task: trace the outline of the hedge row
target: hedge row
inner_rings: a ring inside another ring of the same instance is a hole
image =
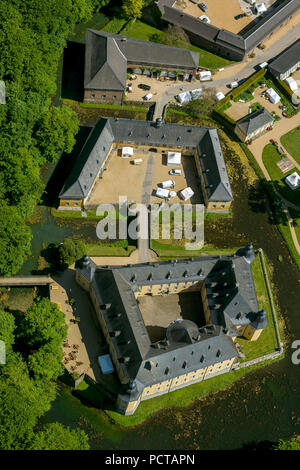
[[[222,99],[215,107],[213,111],[213,115],[215,118],[217,120],[222,124],[228,129],[232,131],[234,129],[236,121],[226,114],[224,111],[225,106],[231,101],[231,95],[228,95]]]
[[[242,93],[250,88],[250,86],[254,84],[260,80],[266,73],[266,69],[262,68],[257,72],[252,75],[252,76],[239,86],[233,90],[232,91],[231,95],[232,99],[236,98],[237,97]]]

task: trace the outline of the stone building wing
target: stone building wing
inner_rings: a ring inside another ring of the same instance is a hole
[[[236,127],[246,136],[252,135],[252,134],[268,124],[274,123],[274,118],[265,108],[261,108],[256,111],[246,115],[236,122]]]

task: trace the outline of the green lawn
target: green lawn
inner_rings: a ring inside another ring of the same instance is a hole
[[[288,152],[295,160],[299,165],[300,163],[300,126],[296,126],[298,127],[296,128],[284,135],[280,138],[280,141],[285,148]]]
[[[130,246],[130,245],[126,248],[119,246],[116,245],[112,243],[111,244],[105,243],[100,243],[96,244],[86,244],[87,248],[87,253],[89,256],[96,257],[101,257],[105,256],[112,257],[125,257],[130,255],[132,251],[137,248],[134,246]]]
[[[172,245],[165,243],[160,242],[156,240],[152,240],[151,245],[154,250],[158,252],[160,258],[168,259],[173,258],[178,258],[195,257],[205,255],[230,254],[236,252],[239,248],[224,249],[220,249],[213,247],[209,247],[205,246],[203,249],[194,251],[190,250],[186,250],[184,246],[180,245]]]
[[[278,346],[275,330],[275,327],[266,285],[264,279],[261,263],[259,255],[257,255],[251,266],[255,286],[259,309],[265,309],[268,319],[268,324],[256,341],[250,341],[244,338],[239,337],[237,340],[240,345],[242,350],[246,356],[245,361],[253,359],[264,355],[273,352]]]
[[[263,162],[272,180],[278,182],[278,190],[282,195],[283,197],[291,202],[300,206],[300,188],[295,190],[291,190],[286,184],[284,180],[287,176],[295,171],[295,168],[284,174],[281,171],[276,164],[276,163],[280,161],[282,157],[276,149],[276,147],[271,144],[267,144],[263,150],[263,154],[262,156]]]
[[[300,256],[297,251],[294,244],[289,226],[289,225],[280,224],[278,227],[286,243],[291,256],[300,270]],[[300,243],[299,234],[299,229],[298,227],[297,237],[298,236],[299,241]],[[300,223],[300,218],[298,223],[299,225]]]

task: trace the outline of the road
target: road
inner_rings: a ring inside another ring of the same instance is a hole
[[[256,71],[256,67],[261,63],[266,62],[275,57],[281,52],[288,47],[300,37],[300,23],[291,28],[286,34],[264,50],[256,49],[256,55],[254,59],[246,59],[248,61],[228,66],[224,71],[217,73],[212,81],[208,82],[199,82],[196,86],[195,82],[187,83],[181,82],[169,87],[156,104],[153,120],[162,116],[164,106],[178,94],[182,91],[189,91],[198,87],[198,84],[204,90],[208,88],[215,88],[219,91],[222,91],[228,84],[237,79],[239,81],[248,77]]]

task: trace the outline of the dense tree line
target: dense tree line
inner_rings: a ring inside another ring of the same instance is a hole
[[[0,276],[14,274],[18,271],[29,251],[31,236],[25,221],[32,213],[43,191],[43,185],[40,178],[40,169],[45,163],[56,160],[61,152],[70,152],[75,142],[74,137],[78,130],[78,120],[76,114],[68,108],[54,106],[52,98],[56,91],[56,77],[58,62],[68,37],[76,23],[89,19],[96,10],[108,4],[110,0],[48,0],[44,2],[37,0],[1,0],[0,5],[0,42],[1,46],[0,67],[0,80],[5,83],[6,93],[6,102],[0,106]]]
[[[75,142],[74,137],[78,130],[77,115],[67,108],[54,105],[53,97],[56,92],[56,75],[59,61],[69,35],[76,24],[90,18],[95,11],[108,4],[108,0],[3,0],[0,3],[0,81],[4,82],[6,91],[5,102],[0,104],[0,277],[16,274],[30,252],[31,232],[26,222],[40,198],[44,189],[40,176],[40,170],[45,163],[55,161],[62,152],[70,152]],[[66,326],[63,313],[47,299],[37,299],[25,314],[20,315],[0,310],[0,340],[6,343],[6,365],[0,365],[0,449],[85,449],[89,448],[86,434],[80,430],[70,430],[57,423],[39,426],[39,418],[48,411],[56,395],[56,379],[62,372],[62,359],[61,344],[66,335]]]
[[[54,399],[56,394],[56,378],[63,373],[62,363],[62,342],[66,336],[67,330],[63,313],[59,309],[57,305],[52,303],[47,298],[38,298],[25,314],[14,315],[9,312],[0,310],[0,340],[4,341],[6,346],[6,364],[0,366],[0,449],[89,449],[88,440],[84,432],[79,429],[72,431],[58,423],[38,427],[38,421],[41,416],[50,409],[51,403]]]

